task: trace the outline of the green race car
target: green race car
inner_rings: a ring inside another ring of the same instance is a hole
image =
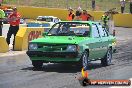
[[[39,38],[31,41],[30,43],[29,41],[29,45],[28,49],[27,54],[30,58],[34,67],[38,68],[42,67],[43,63],[51,62],[52,63],[72,63],[72,62],[76,63],[80,63],[80,66],[84,67],[84,69],[87,69],[88,62],[97,60],[101,60],[101,64],[105,66],[110,65],[111,63],[113,50],[115,49],[116,39],[116,38],[108,33],[107,29],[101,27],[103,26],[98,22],[88,21],[63,21],[55,24],[52,27],[48,32],[43,33],[44,38]]]

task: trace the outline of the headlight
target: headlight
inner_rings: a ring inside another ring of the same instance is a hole
[[[31,44],[33,43],[29,44],[29,50],[34,50],[38,49],[38,45],[36,44]]]
[[[73,52],[77,51],[77,49],[76,45],[69,45],[68,44],[67,49],[66,51]]]

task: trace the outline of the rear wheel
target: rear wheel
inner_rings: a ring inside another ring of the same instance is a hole
[[[104,58],[101,59],[101,64],[104,66],[109,66],[111,64],[112,56],[112,50],[113,49],[109,48]]]
[[[43,62],[39,61],[32,61],[32,65],[36,68],[42,68]]]
[[[86,51],[85,50],[81,58],[81,63],[82,67],[86,70],[88,65],[88,52]]]

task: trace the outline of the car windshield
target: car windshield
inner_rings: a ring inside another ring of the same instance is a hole
[[[65,23],[67,22],[59,22],[61,23],[57,23],[54,25],[53,26],[49,31],[48,35],[51,36],[83,36],[81,37],[89,36],[90,35],[90,31],[89,26],[87,23],[84,23],[70,22]]]
[[[53,18],[49,18],[39,17],[38,16],[37,21],[44,21],[49,22],[53,22]]]

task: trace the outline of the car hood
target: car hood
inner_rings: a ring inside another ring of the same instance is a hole
[[[45,37],[36,39],[31,41],[33,43],[40,43],[49,44],[47,43],[52,44],[50,43],[59,44],[77,44],[81,42],[82,41],[88,37],[84,37],[70,36],[47,36]]]

